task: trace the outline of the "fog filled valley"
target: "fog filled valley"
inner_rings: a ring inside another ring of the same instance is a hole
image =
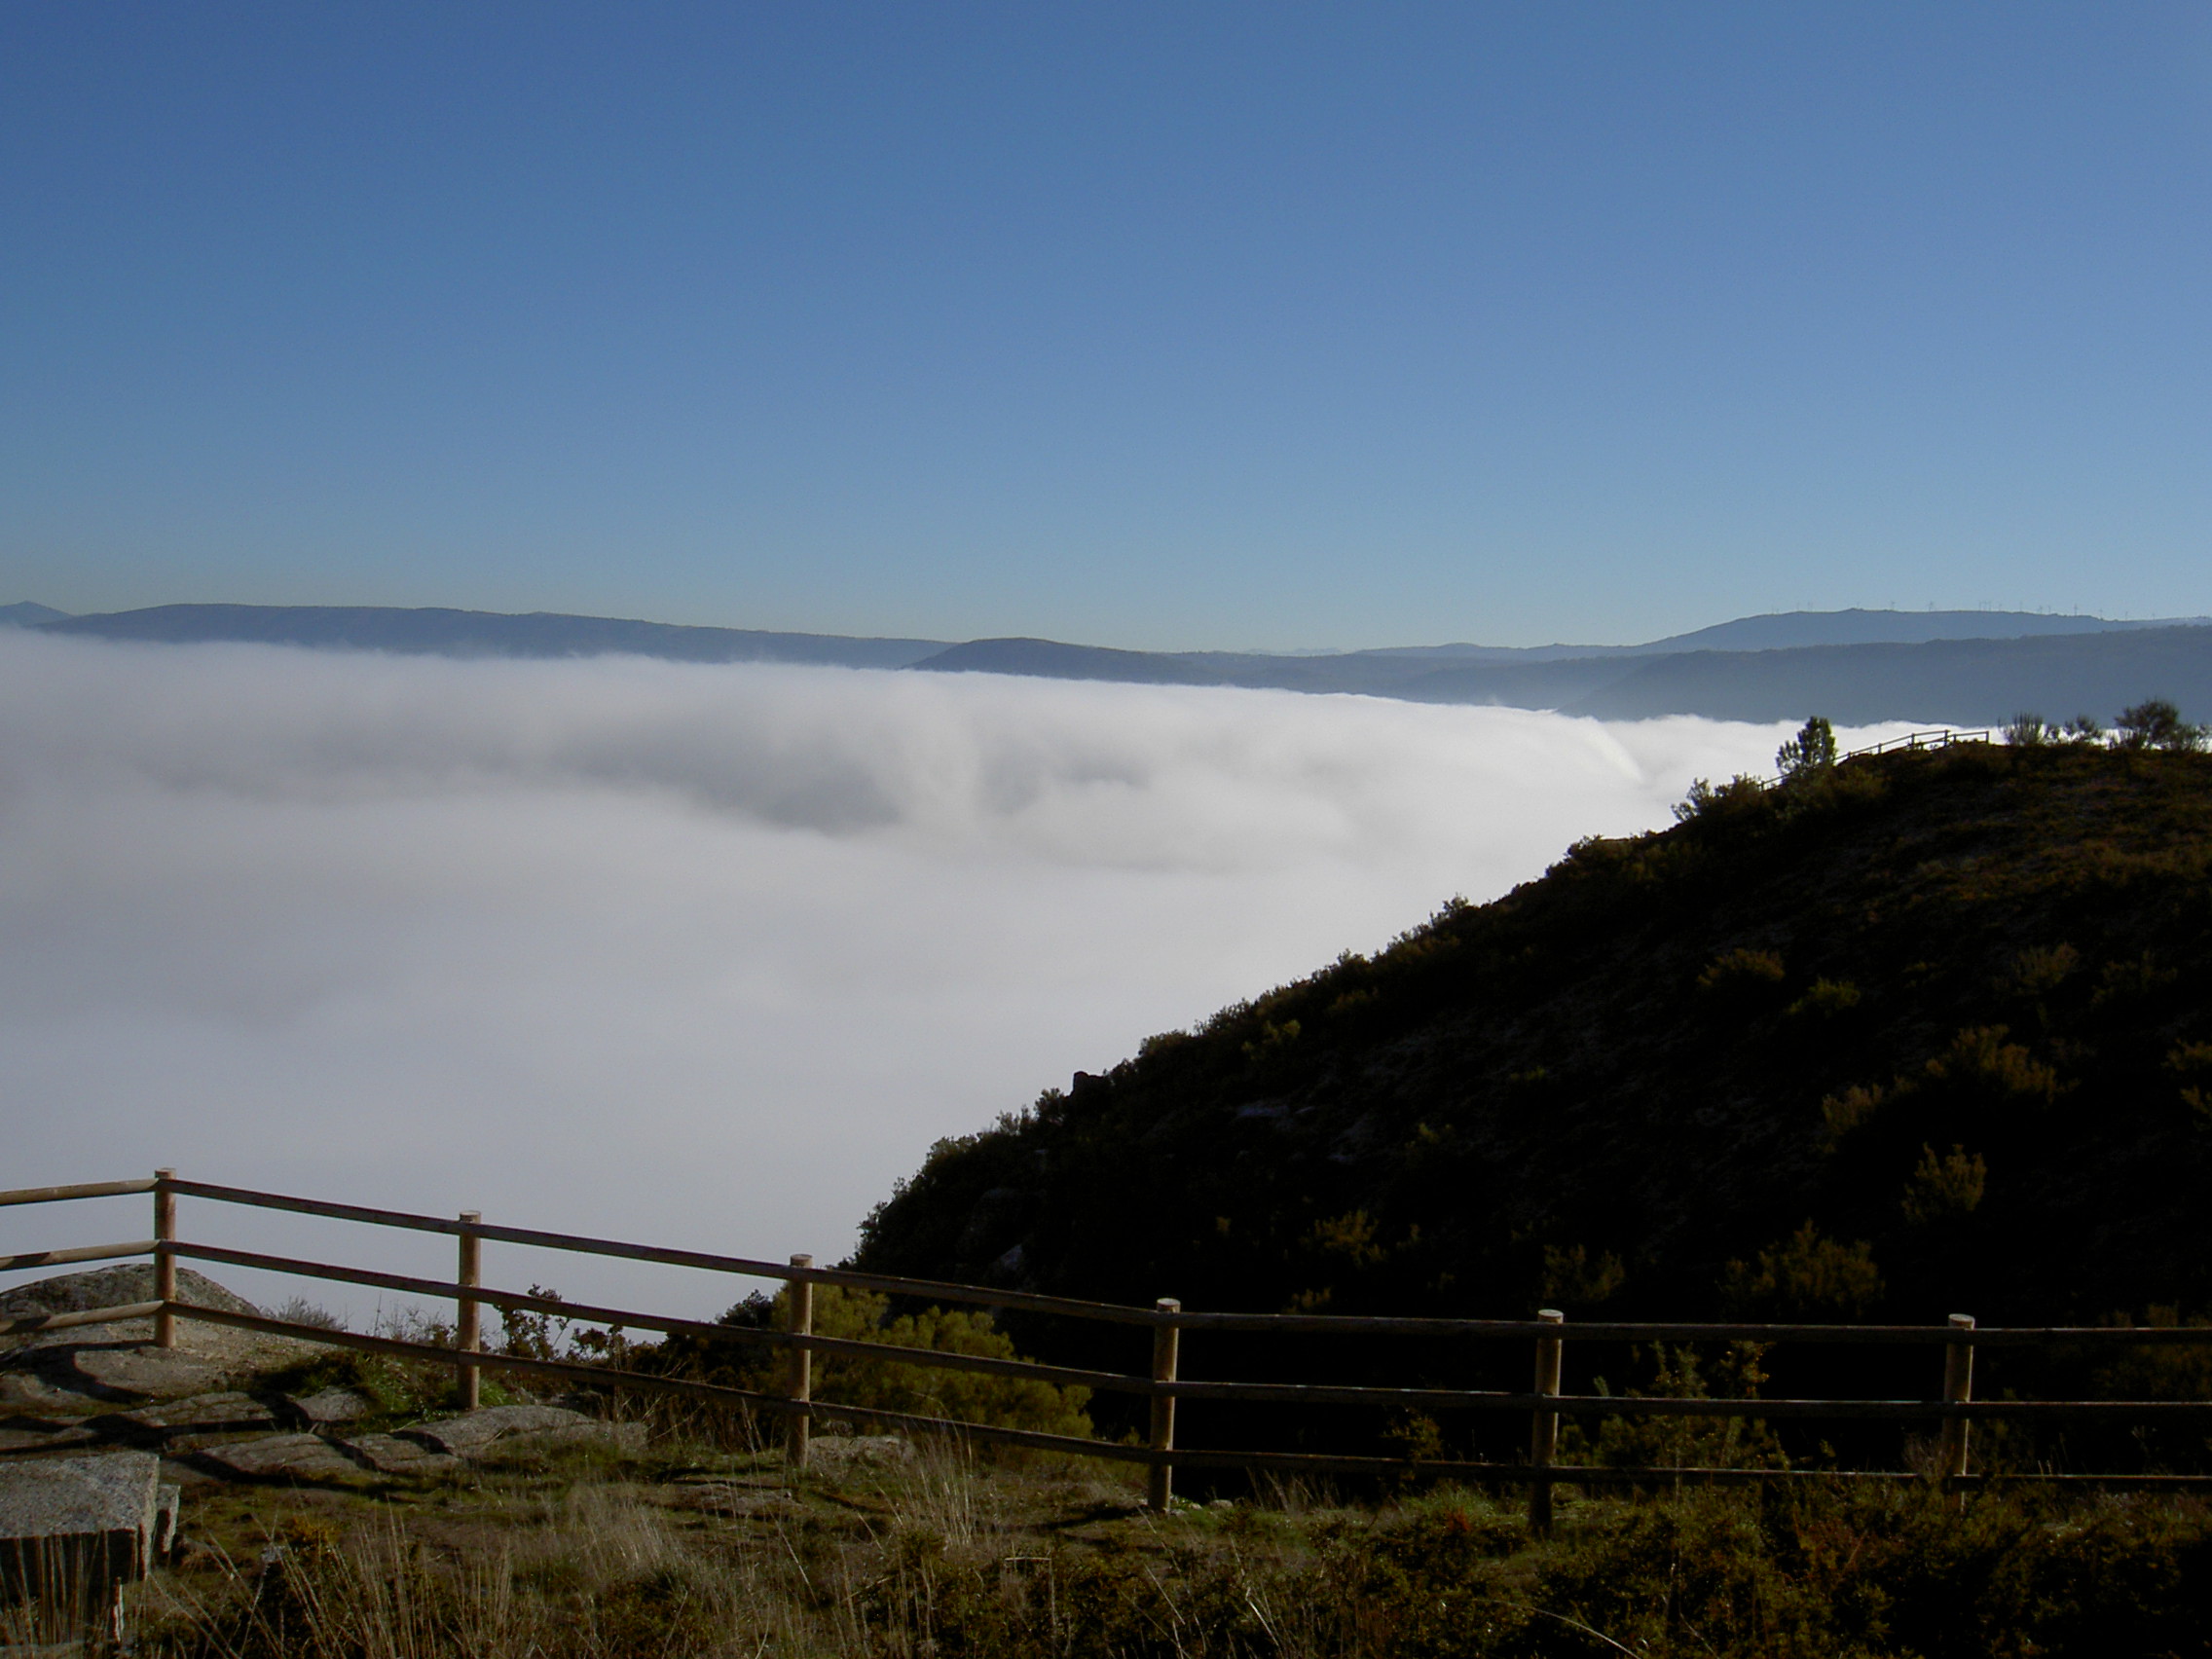
[[[1413,928],[1453,894],[1481,902],[1542,872],[1576,838],[1660,827],[1694,778],[1768,771],[1783,729],[1682,719],[1612,724],[1537,713],[1242,690],[614,658],[547,662],[423,660],[246,645],[144,646],[0,635],[0,1086],[16,1106],[10,1185],[122,1177],[168,1164],[201,1179],[746,1254],[841,1256],[862,1220],[940,1136],[965,1133],[1221,1007]],[[493,1276],[705,1314],[728,1305],[732,1287],[657,1269],[508,1260]],[[321,1244],[396,1271],[440,1270],[443,1244],[400,1235],[347,1242],[323,1224],[235,1211],[219,1216],[222,1240],[254,1247]],[[83,1205],[42,1215],[41,1245],[113,1236],[115,1214]],[[316,1298],[360,1318],[376,1293]]]

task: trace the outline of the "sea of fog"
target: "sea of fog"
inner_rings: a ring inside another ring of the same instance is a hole
[[[139,646],[0,633],[0,1187],[120,1178],[166,1165],[203,1180],[755,1256],[842,1256],[863,1218],[931,1147],[1132,1053],[1138,1042],[1417,925],[1454,893],[1483,901],[1543,871],[1574,838],[1660,827],[1694,777],[1768,771],[1785,729],[1678,719],[1617,725],[1530,712],[1255,691],[631,659],[458,661],[227,645]],[[186,1236],[446,1277],[451,1240],[184,1201]],[[751,1283],[490,1246],[487,1279],[693,1314],[719,1312]],[[5,1211],[4,1251],[146,1235],[145,1198]],[[365,1321],[376,1294],[218,1272],[245,1294],[276,1303],[296,1292]]]

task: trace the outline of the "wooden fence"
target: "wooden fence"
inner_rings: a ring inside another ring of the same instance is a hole
[[[2000,734],[1992,728],[1973,729],[1937,728],[1917,731],[1849,752],[1839,757],[1839,761],[1901,751],[1939,750],[1959,744],[1988,744],[1996,741]]]
[[[152,1194],[152,1238],[0,1257],[0,1270],[152,1257],[155,1299],[123,1307],[0,1320],[0,1337],[151,1317],[158,1346],[174,1346],[177,1320],[187,1319],[455,1367],[461,1404],[473,1407],[484,1368],[682,1396],[780,1416],[790,1457],[804,1462],[813,1419],[842,1420],[1145,1465],[1151,1508],[1168,1507],[1175,1466],[1302,1475],[1433,1475],[1528,1487],[1531,1522],[1549,1527],[1554,1485],[1938,1480],[1954,1491],[1996,1480],[2143,1490],[2212,1488],[2212,1475],[1971,1472],[1969,1432],[1973,1421],[2110,1420],[2134,1425],[2180,1419],[2212,1427],[2212,1401],[1975,1399],[1972,1361],[1978,1347],[2212,1344],[2212,1327],[1980,1327],[1961,1313],[1941,1326],[1567,1320],[1553,1309],[1527,1320],[1194,1311],[1167,1298],[1145,1308],[817,1267],[803,1254],[784,1264],[487,1223],[473,1210],[448,1219],[202,1183],[163,1170],[150,1179],[0,1192],[0,1206]],[[1922,1399],[1643,1397],[1563,1392],[1563,1352],[1567,1342],[1876,1345],[1940,1348],[1939,1389]],[[1878,1420],[1933,1424],[1938,1437],[1933,1476],[1901,1470],[1575,1465],[1557,1461],[1561,1418],[1602,1417]],[[1529,1391],[1203,1381],[1180,1376],[1185,1332],[1467,1339],[1530,1344],[1535,1360]],[[1525,1413],[1530,1428],[1526,1463],[1213,1449],[1177,1444],[1176,1404],[1183,1400],[1286,1406]],[[811,1357],[817,1353],[1044,1382],[1142,1397],[1150,1402],[1150,1439],[1140,1446],[859,1407],[812,1398]],[[812,1318],[814,1285],[839,1286],[913,1299],[1150,1328],[1153,1360],[1146,1376],[949,1352],[817,1335]],[[748,1329],[485,1286],[480,1258],[485,1241],[701,1270],[790,1284],[786,1329]],[[485,1350],[479,1313],[485,1306],[582,1322],[767,1346],[785,1353],[784,1389],[771,1393],[566,1359]],[[178,1298],[175,1272],[179,1260],[246,1268],[452,1301],[458,1309],[453,1347],[194,1305]],[[189,1241],[176,1229],[179,1198],[454,1236],[458,1244],[455,1280],[431,1279]]]
[[[1964,729],[1947,727],[1919,730],[1841,754],[1836,758],[1837,764],[1856,759],[1905,751],[1935,751],[1965,744],[1987,745],[1997,742],[2003,734],[1995,728]],[[1763,787],[1773,789],[1788,781],[1786,773],[1753,779]]]

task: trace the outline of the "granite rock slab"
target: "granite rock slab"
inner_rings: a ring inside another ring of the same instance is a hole
[[[118,1451],[93,1456],[25,1459],[0,1465],[0,1580],[12,1594],[51,1596],[60,1589],[89,1600],[103,1596],[106,1587],[144,1575],[153,1559],[162,1497],[159,1459],[143,1452]]]
[[[221,1380],[221,1367],[186,1354],[155,1348],[89,1347],[70,1351],[75,1373],[107,1389],[145,1395],[167,1394],[186,1389],[203,1388]]]
[[[171,1350],[80,1342],[26,1349],[8,1356],[6,1371],[0,1371],[0,1404],[55,1409],[104,1402],[126,1405],[160,1395],[173,1395],[204,1390],[222,1380],[223,1368],[205,1359]]]
[[[107,1436],[85,1420],[42,1420],[25,1417],[18,1417],[0,1423],[0,1455],[47,1452],[74,1448],[88,1448],[105,1443]]]
[[[213,1429],[224,1426],[250,1427],[274,1426],[276,1417],[267,1402],[243,1391],[224,1390],[166,1401],[115,1415],[125,1419],[170,1429]]]
[[[346,1443],[351,1454],[379,1473],[402,1477],[434,1476],[464,1467],[462,1460],[453,1455],[431,1449],[421,1442],[388,1434],[376,1433],[353,1437]]]
[[[647,1426],[638,1422],[615,1422],[594,1419],[583,1424],[520,1433],[498,1440],[489,1451],[489,1455],[501,1457],[525,1456],[552,1452],[571,1446],[593,1446],[609,1449],[629,1457],[642,1456],[646,1450]]]
[[[486,1449],[499,1439],[519,1433],[535,1433],[588,1424],[593,1420],[583,1414],[563,1407],[526,1404],[484,1408],[401,1431],[404,1436],[454,1456],[464,1456]]]
[[[97,1420],[100,1425],[120,1434],[139,1433],[161,1443],[181,1449],[207,1442],[208,1437],[272,1432],[280,1426],[276,1413],[268,1403],[244,1392],[227,1391],[198,1395],[116,1414]]]
[[[542,1405],[513,1405],[484,1409],[400,1431],[404,1437],[456,1456],[472,1457],[484,1455],[494,1447],[527,1438],[535,1445],[547,1446],[562,1442],[548,1437],[566,1436],[571,1440],[610,1436],[608,1430],[642,1425],[613,1425],[565,1407]]]
[[[305,1397],[286,1396],[285,1404],[300,1421],[315,1427],[355,1421],[377,1410],[375,1401],[358,1390],[345,1387],[333,1387]]]
[[[282,1479],[320,1480],[354,1478],[362,1472],[360,1465],[337,1446],[313,1433],[294,1433],[225,1444],[204,1449],[199,1456],[235,1475],[257,1480]]]

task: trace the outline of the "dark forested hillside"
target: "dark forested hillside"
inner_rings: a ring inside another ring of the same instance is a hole
[[[2212,1305],[2212,756],[1976,746],[1857,760],[1770,791],[1723,790],[1668,832],[1578,844],[1545,876],[1486,906],[1454,903],[1373,958],[1355,956],[1174,1035],[973,1137],[945,1144],[868,1222],[859,1259],[868,1268],[1132,1301],[1178,1294],[1192,1307],[1516,1314],[1552,1303],[1571,1313],[1937,1317],[1958,1307],[1989,1319],[2063,1319]]]

